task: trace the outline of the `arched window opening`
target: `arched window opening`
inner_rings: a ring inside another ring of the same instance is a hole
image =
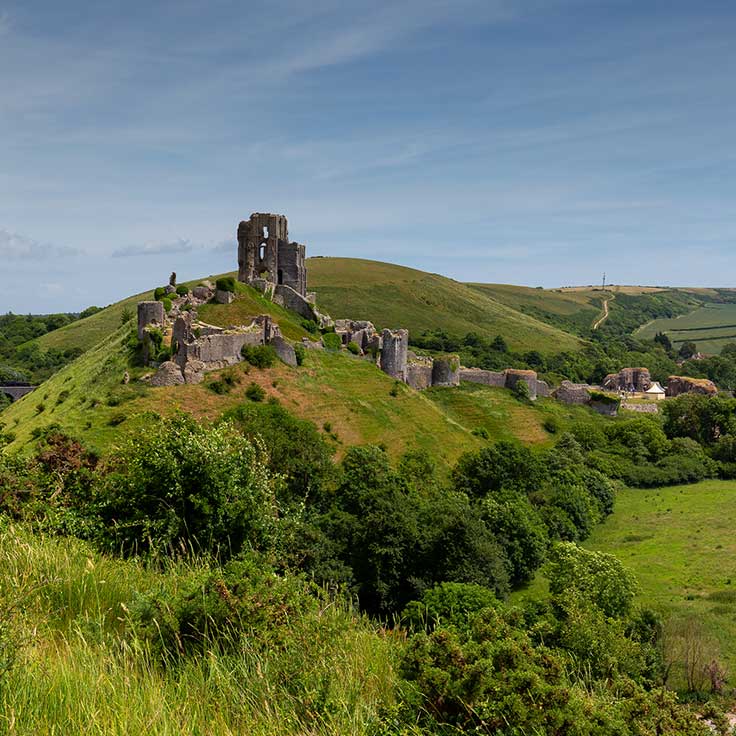
[[[259,253],[259,260],[264,260],[266,253],[266,245],[265,243],[260,245],[258,253]]]

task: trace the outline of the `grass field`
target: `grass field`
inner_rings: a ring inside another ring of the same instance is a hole
[[[695,342],[701,352],[717,354],[727,342],[736,342],[736,304],[707,304],[695,310],[679,317],[668,319],[657,319],[641,327],[637,332],[637,336],[647,339],[652,339],[657,332],[665,332],[677,349],[683,342],[690,341]]]
[[[366,260],[343,258],[313,258],[308,260],[308,289],[316,291],[319,305],[335,318],[369,319],[379,328],[406,328],[413,332],[442,329],[450,334],[463,336],[470,331],[487,337],[502,335],[513,350],[538,350],[543,353],[580,349],[581,341],[573,335],[521,312],[470,286],[445,277],[395,265]]]
[[[584,546],[614,554],[635,573],[641,584],[641,601],[660,610],[668,617],[681,620],[692,619],[700,623],[712,640],[713,652],[720,654],[732,673],[736,672],[736,539],[733,533],[733,520],[736,516],[736,482],[712,480],[692,485],[647,490],[627,489],[618,494],[614,515],[597,528]]]

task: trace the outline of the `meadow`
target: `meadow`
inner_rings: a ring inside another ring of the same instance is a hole
[[[637,577],[641,585],[640,602],[658,610],[675,626],[691,623],[703,629],[707,654],[725,661],[731,673],[736,671],[736,540],[733,534],[733,520],[736,516],[736,481],[709,480],[697,484],[653,489],[622,489],[617,495],[615,510],[605,523],[597,527],[584,546],[616,555]]]

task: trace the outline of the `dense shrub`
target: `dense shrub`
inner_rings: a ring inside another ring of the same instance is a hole
[[[304,362],[306,355],[306,349],[301,343],[297,343],[294,345],[294,349],[297,366],[302,366]]]
[[[170,298],[165,297],[160,301],[162,301],[163,307],[165,312],[168,313],[171,311],[172,307],[172,302]]]
[[[257,368],[263,369],[272,367],[276,362],[278,357],[276,352],[272,345],[244,345],[241,350],[241,355],[248,363]]]
[[[352,341],[347,344],[347,350],[354,355],[359,355],[361,354],[361,350],[357,343],[356,343]]]
[[[333,451],[312,422],[296,418],[280,405],[267,403],[262,405],[244,404],[228,411],[223,415],[223,419],[233,423],[237,429],[252,441],[262,461],[268,464],[278,481],[277,490],[280,501],[284,503],[321,503],[322,496],[334,474],[334,468],[331,458]]]
[[[154,300],[158,301],[163,300],[167,293],[165,287],[157,287],[154,291]]]
[[[216,289],[222,291],[230,292],[234,293],[236,290],[236,283],[234,277],[228,277],[221,277],[216,280]]]
[[[176,291],[177,295],[181,296],[185,296],[189,294],[189,288],[185,285],[181,284],[176,287]]]
[[[110,473],[101,479],[98,491],[98,512],[102,525],[98,540],[112,549],[127,553],[150,550],[204,550],[226,557],[246,547],[265,548],[275,543],[275,501],[270,476],[252,444],[227,422],[214,427],[199,423],[187,415],[177,415],[144,428],[121,448]]]

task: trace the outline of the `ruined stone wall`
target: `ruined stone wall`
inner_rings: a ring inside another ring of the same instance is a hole
[[[466,381],[496,387],[505,387],[506,377],[504,372],[497,372],[485,370],[477,368],[462,368],[459,373],[459,377],[461,381]]]
[[[143,301],[138,303],[137,308],[137,315],[138,339],[143,341],[145,329],[148,325],[164,326],[165,321],[165,315],[163,303],[160,301]]]
[[[537,397],[537,389],[538,385],[537,374],[534,370],[510,369],[505,369],[505,375],[506,379],[505,384],[506,388],[513,389],[519,381],[523,381],[527,384],[529,392],[529,398],[534,401]]]
[[[278,304],[290,310],[295,312],[306,319],[313,320],[319,322],[319,318],[312,304],[292,288],[282,284],[275,286],[273,301]]]
[[[609,374],[605,378],[602,384],[605,389],[615,391],[622,391],[633,390],[639,392],[643,392],[650,388],[652,384],[651,376],[648,368],[638,367],[630,367],[621,369],[618,373]]]
[[[285,285],[295,290],[301,297],[306,297],[306,250],[305,245],[289,241],[287,218],[282,215],[266,213],[253,213],[248,221],[242,221],[239,225],[237,233],[238,245],[238,280],[251,284],[260,279],[271,283]]]
[[[450,355],[452,356],[435,357],[432,363],[432,373],[431,380],[433,386],[458,386],[460,382],[460,362],[458,356]]]
[[[590,401],[590,391],[594,388],[585,384],[576,384],[566,380],[561,383],[561,384],[553,393],[554,398],[564,403],[571,404],[588,404]]]
[[[694,393],[706,395],[717,395],[718,390],[715,384],[708,379],[696,378],[681,376],[669,376],[666,391],[666,397],[675,397],[685,393]]]
[[[380,358],[380,366],[383,371],[397,380],[405,381],[408,355],[408,331],[404,329],[393,331],[385,328],[382,333],[382,348]]]
[[[306,281],[305,246],[295,242],[291,243],[284,241],[279,241],[278,248],[278,261],[276,282],[290,287],[306,299]]]
[[[433,367],[431,361],[411,362],[407,363],[405,381],[410,387],[416,390],[423,390],[432,386],[433,372]]]
[[[239,224],[237,233],[238,245],[238,279],[243,282],[249,283],[263,275],[268,281],[277,282],[278,272],[279,241],[288,242],[288,227],[286,218],[282,215],[266,213],[253,213],[248,221],[243,221]]]

